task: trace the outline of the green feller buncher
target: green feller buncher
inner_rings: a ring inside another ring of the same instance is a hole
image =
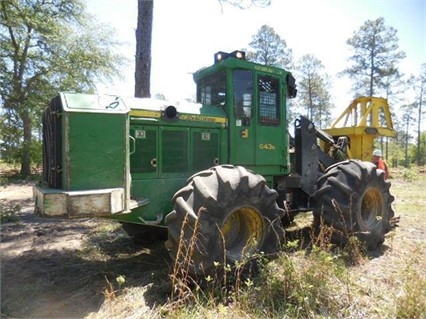
[[[333,239],[344,244],[349,236],[355,236],[371,250],[384,243],[385,234],[391,229],[394,213],[391,204],[394,199],[390,192],[390,182],[384,179],[384,173],[370,162],[348,159],[349,143],[338,143],[339,139],[319,130],[308,118],[300,117],[295,120],[293,138],[288,131],[288,99],[294,98],[297,92],[294,76],[284,69],[248,62],[243,51],[219,52],[214,55],[214,64],[193,74],[196,85],[196,103],[170,105],[167,101],[104,95],[61,93],[52,100],[43,117],[43,161],[44,181],[33,188],[36,211],[43,216],[75,218],[99,217],[112,219],[122,223],[124,230],[137,241],[142,242],[167,232],[166,246],[172,259],[177,260],[182,251],[190,252],[190,275],[203,276],[213,271],[216,262],[234,263],[261,252],[266,256],[279,253],[286,229],[298,213],[312,211],[315,226],[325,225],[332,226],[338,235]],[[327,150],[323,150],[319,141],[325,143]]]

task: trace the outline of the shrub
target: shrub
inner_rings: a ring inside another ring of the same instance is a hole
[[[11,222],[15,222],[19,220],[19,218],[16,213],[19,213],[21,209],[21,205],[13,203],[8,203],[4,200],[3,199],[0,203],[0,221],[2,224]]]

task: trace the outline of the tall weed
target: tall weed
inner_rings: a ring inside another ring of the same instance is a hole
[[[426,318],[426,277],[421,276],[417,268],[418,262],[415,258],[413,261],[408,264],[402,273],[403,283],[404,281],[403,290],[403,294],[396,299],[396,314],[397,318],[406,319],[419,319]]]
[[[306,318],[320,316],[332,316],[340,311],[343,305],[349,303],[351,297],[346,288],[349,282],[344,263],[331,253],[314,246],[310,254],[306,256],[301,255],[300,251],[295,257],[284,253],[275,261],[265,266],[255,288],[251,289],[253,293],[251,301],[256,303],[266,317]]]

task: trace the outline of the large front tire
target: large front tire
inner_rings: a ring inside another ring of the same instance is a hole
[[[208,275],[213,275],[218,273],[217,265],[234,264],[261,251],[266,256],[278,253],[284,233],[280,220],[285,212],[276,205],[277,191],[268,188],[263,177],[252,173],[241,166],[222,165],[200,172],[189,178],[187,185],[176,193],[173,198],[174,204],[174,209],[165,219],[169,234],[165,245],[175,263],[187,264],[186,271],[191,277],[202,278]]]
[[[332,226],[334,230],[332,239],[335,243],[346,244],[350,236],[356,236],[369,250],[373,250],[383,243],[385,234],[391,230],[391,221],[394,215],[391,205],[394,199],[390,192],[390,182],[384,179],[384,172],[371,163],[354,160],[342,162],[328,168],[323,176],[319,177],[317,190],[313,197],[316,203],[314,210],[314,223],[317,229],[322,225]]]

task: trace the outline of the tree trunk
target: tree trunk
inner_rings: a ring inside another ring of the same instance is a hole
[[[422,114],[422,110],[423,90],[423,85],[421,85],[420,90],[420,95],[418,111],[418,119],[417,138],[417,165],[420,166],[421,164],[421,147],[420,149],[421,143],[421,126]]]
[[[151,57],[152,22],[153,24],[153,0],[138,0],[138,17],[136,33],[136,45],[135,68],[135,97],[151,97],[150,88]]]
[[[22,146],[21,165],[20,175],[24,178],[28,177],[31,173],[31,156],[30,152],[32,139],[32,124],[31,119],[28,113],[29,112],[24,112],[24,114],[22,114],[23,126],[23,138],[24,138]]]
[[[409,129],[409,117],[406,122],[405,142],[405,165],[403,166],[408,167],[409,167],[408,156],[408,147]]]
[[[370,70],[370,75],[369,92],[369,96],[373,96],[374,94],[374,56],[371,52],[370,63],[371,63]]]

